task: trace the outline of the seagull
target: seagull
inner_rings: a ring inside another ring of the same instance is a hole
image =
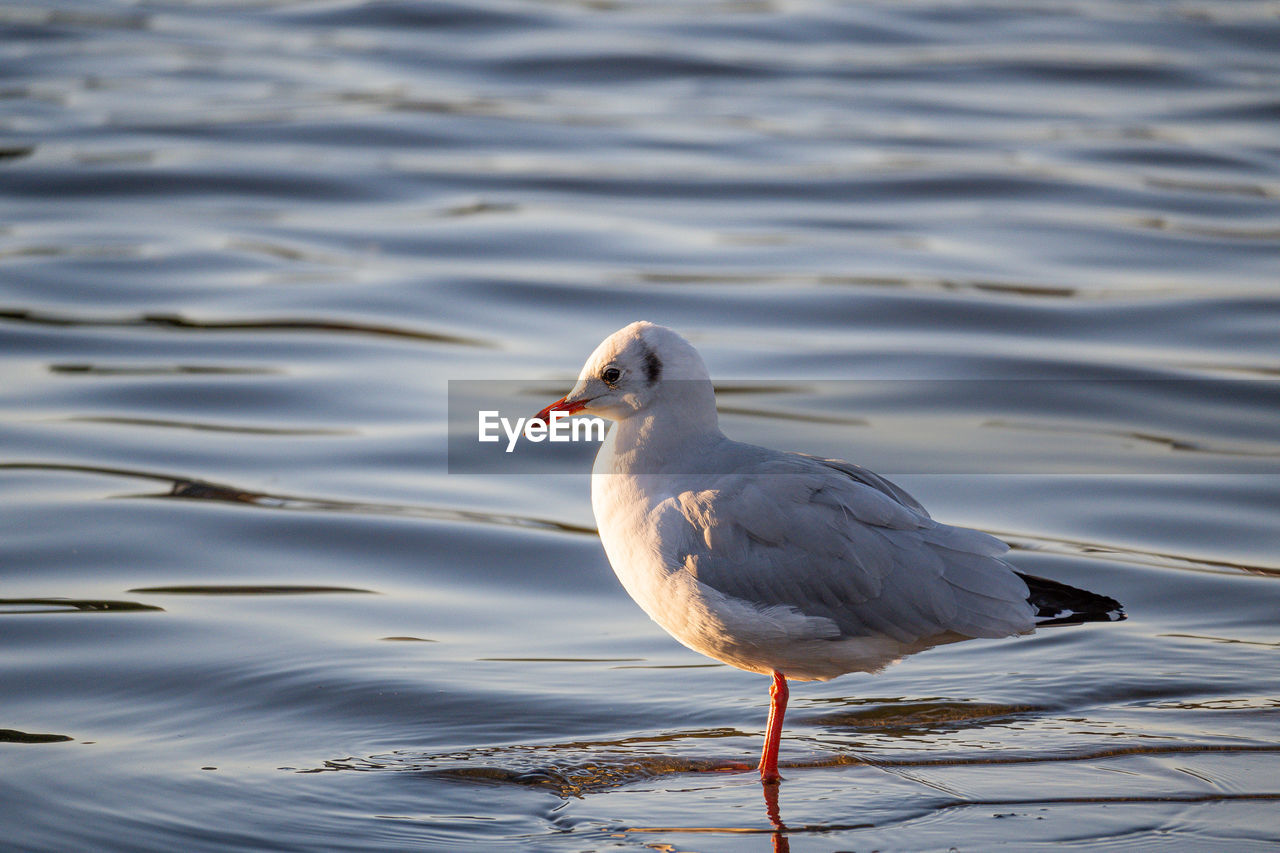
[[[770,710],[758,772],[766,785],[779,783],[778,754],[790,680],[823,681],[851,672],[875,672],[904,657],[947,642],[1028,634],[1041,625],[1124,619],[1122,606],[1114,599],[1019,572],[1001,558],[1009,546],[984,532],[939,523],[901,487],[857,464],[736,442],[720,432],[711,375],[695,348],[675,331],[641,320],[610,335],[591,353],[570,393],[541,410],[535,421],[582,413],[614,421],[596,457],[592,478],[592,504],[604,550],[623,587],[649,616],[684,646],[739,669],[772,676]]]

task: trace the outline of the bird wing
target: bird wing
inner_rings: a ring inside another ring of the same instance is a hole
[[[851,463],[781,452],[745,466],[725,467],[735,473],[709,477],[704,487],[669,495],[654,508],[663,560],[671,569],[685,569],[710,588],[763,609],[781,606],[834,622],[833,637],[887,636],[906,643],[951,632],[973,637],[998,637],[1028,631],[1033,623],[1026,585],[999,556],[1008,546],[981,532],[936,523],[905,490]]]

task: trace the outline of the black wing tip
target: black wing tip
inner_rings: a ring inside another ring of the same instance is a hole
[[[1062,615],[1048,614],[1042,609],[1038,612],[1036,626],[1041,627],[1075,625],[1093,622],[1115,622],[1127,620],[1127,615],[1121,607],[1103,612],[1088,612],[1058,611]],[[1041,618],[1049,615],[1053,618]]]
[[[1028,601],[1037,609],[1037,626],[1071,625],[1092,622],[1118,622],[1127,618],[1123,605],[1114,598],[1084,590],[1053,580],[1017,572],[1018,576],[1027,584],[1029,591]]]

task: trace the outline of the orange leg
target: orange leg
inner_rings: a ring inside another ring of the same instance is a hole
[[[766,783],[775,783],[782,781],[777,766],[783,721],[789,694],[785,676],[781,673],[774,671],[773,682],[770,691],[771,702],[766,734],[759,769],[762,781]]]

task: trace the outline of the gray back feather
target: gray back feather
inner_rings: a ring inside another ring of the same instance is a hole
[[[907,643],[952,632],[973,637],[999,637],[1030,630],[1033,618],[1026,585],[999,556],[1008,546],[982,532],[938,524],[909,493],[887,480],[854,464],[793,453],[779,453],[726,441],[726,453],[735,457],[723,469],[734,473],[707,479],[703,488],[678,493],[655,507],[665,563],[673,569],[687,570],[712,589],[762,608],[782,606],[832,622],[831,638],[884,635]]]

